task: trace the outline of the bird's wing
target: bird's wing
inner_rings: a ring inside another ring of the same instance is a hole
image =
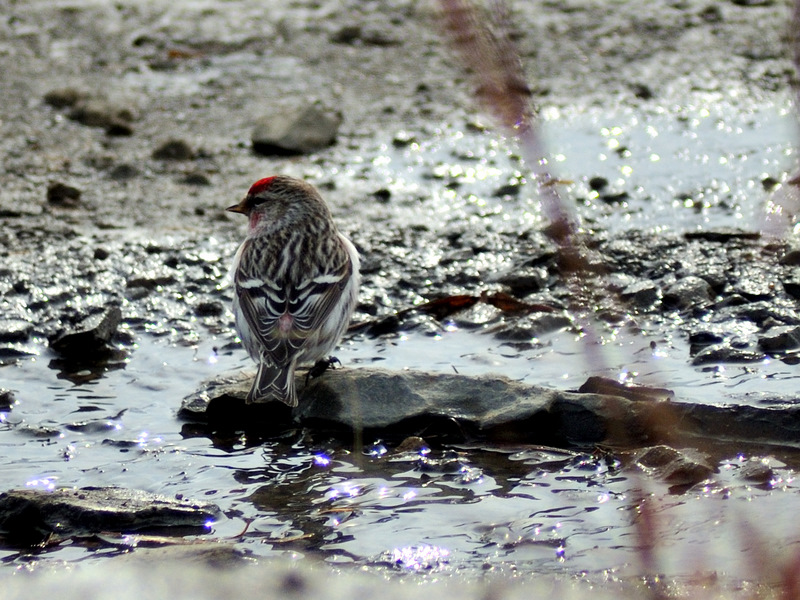
[[[234,284],[241,311],[252,333],[261,344],[265,358],[277,365],[286,365],[301,351],[309,338],[323,323],[338,302],[352,272],[352,266],[344,248],[340,249],[343,260],[336,261],[335,268],[314,274],[296,284],[281,280],[273,280],[247,272],[241,268],[241,264],[254,264],[246,259],[248,248],[242,250],[242,260],[234,275]]]

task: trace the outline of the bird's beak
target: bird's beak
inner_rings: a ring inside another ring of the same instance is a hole
[[[241,214],[247,214],[248,211],[245,205],[246,197],[239,202],[239,203],[229,207],[225,210],[228,211],[233,212]]]

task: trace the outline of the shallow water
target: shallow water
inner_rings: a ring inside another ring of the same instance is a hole
[[[375,439],[355,445],[296,430],[274,440],[248,440],[242,433],[209,440],[175,417],[181,398],[195,390],[202,379],[250,364],[242,349],[225,350],[231,336],[206,334],[194,348],[173,344],[169,339],[139,334],[124,363],[98,377],[60,378],[47,349],[33,345],[39,356],[0,367],[0,385],[14,390],[20,402],[0,419],[0,488],[112,485],[214,501],[228,517],[210,526],[208,537],[233,540],[255,556],[314,555],[333,563],[365,565],[397,571],[478,577],[488,570],[515,573],[565,572],[603,579],[635,574],[641,542],[634,524],[643,502],[656,513],[663,571],[676,575],[740,568],[751,560],[758,539],[769,540],[769,551],[778,554],[796,540],[794,464],[766,457],[775,472],[771,482],[755,485],[738,475],[749,456],[734,451],[723,458],[712,481],[679,495],[669,495],[666,484],[644,478],[606,457],[540,448],[445,448],[395,455]],[[723,117],[720,112],[686,108],[668,114],[564,115],[548,123],[547,132],[559,177],[574,181],[563,186],[585,221],[605,228],[688,229],[740,226],[750,230],[767,196],[760,181],[768,175],[780,180],[793,164],[789,116],[773,107],[739,117]],[[416,143],[379,141],[370,170],[384,177],[396,201],[380,209],[403,221],[421,205],[403,202],[428,185],[435,189],[420,209],[433,220],[465,220],[504,231],[541,224],[538,203],[525,191],[488,201],[494,191],[511,181],[526,185],[513,151],[486,134],[447,129]],[[568,331],[553,332],[521,351],[479,331],[465,331],[448,322],[437,335],[413,333],[374,340],[356,336],[336,352],[345,365],[501,374],[526,382],[571,389],[599,370],[584,360],[583,339]],[[670,387],[679,400],[758,403],[763,399],[795,393],[797,369],[778,361],[710,368],[690,367],[686,339],[663,324],[639,323],[644,333],[622,329],[604,334],[608,376]],[[96,559],[113,553],[68,543],[31,558],[0,550],[6,573],[31,561]],[[592,196],[588,177],[606,177],[610,187],[629,194],[622,203],[610,204]],[[337,175],[359,187],[360,169]]]

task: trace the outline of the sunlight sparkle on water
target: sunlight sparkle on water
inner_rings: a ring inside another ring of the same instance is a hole
[[[315,465],[324,467],[330,465],[331,460],[328,456],[323,453],[318,453],[313,458]]]
[[[32,487],[45,490],[50,491],[54,490],[56,486],[56,482],[55,478],[47,477],[36,479],[29,480],[25,483],[26,487]]]
[[[447,549],[436,546],[426,546],[415,547],[409,546],[406,547],[393,549],[391,553],[392,557],[392,562],[399,567],[413,571],[419,571],[425,569],[431,569],[442,564],[447,563],[447,559],[450,553]]]

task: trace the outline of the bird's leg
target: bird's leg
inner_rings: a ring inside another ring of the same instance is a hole
[[[306,386],[311,378],[315,378],[320,376],[329,369],[334,369],[334,362],[340,366],[341,366],[341,362],[338,358],[331,356],[327,358],[318,360],[308,371],[306,377]]]

